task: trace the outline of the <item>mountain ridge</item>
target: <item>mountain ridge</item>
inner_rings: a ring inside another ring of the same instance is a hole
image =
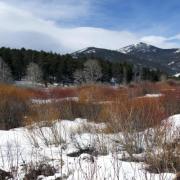
[[[160,48],[152,45],[141,42],[136,44],[135,44],[124,47],[117,50],[112,50],[103,48],[89,47],[86,48],[75,52],[71,54],[73,58],[85,57],[92,58],[98,58],[106,60],[112,62],[126,62],[145,67],[149,67],[152,69],[159,69],[170,74],[175,74],[180,72],[180,48],[164,49]]]

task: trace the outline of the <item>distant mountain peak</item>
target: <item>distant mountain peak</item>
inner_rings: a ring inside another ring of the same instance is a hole
[[[148,44],[143,42],[139,42],[139,43],[134,44],[134,46],[139,47],[147,47],[152,46]]]
[[[77,51],[73,53],[72,54],[72,55],[75,59],[78,55],[79,54],[84,54],[84,55],[96,53],[96,50],[99,48],[93,47],[88,47]]]
[[[145,53],[148,52],[156,52],[157,49],[160,49],[156,47],[145,43],[144,42],[140,42],[140,43],[130,45],[122,48],[118,50],[120,52],[126,54],[136,51],[137,52]]]
[[[82,57],[81,58],[87,57],[85,58],[97,58],[112,62],[118,62],[122,63],[126,62],[137,65],[143,67],[148,67],[154,69],[159,69],[165,72],[172,74],[179,73],[180,71],[180,49],[176,48],[166,49],[159,48],[149,44],[147,44],[143,42],[138,42],[140,43],[130,45],[125,47],[118,50],[102,49],[104,48],[89,47],[76,52],[72,53],[72,57],[75,59]]]
[[[98,48],[92,47],[88,47],[83,49],[82,49],[75,52],[73,54],[86,52],[90,50],[94,50]]]

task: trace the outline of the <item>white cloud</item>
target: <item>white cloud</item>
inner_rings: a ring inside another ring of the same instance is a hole
[[[170,40],[180,40],[180,34],[176,34],[176,35],[171,37]]]
[[[147,36],[143,37],[131,32],[125,31],[117,31],[109,30],[101,28],[85,27],[69,28],[60,27],[52,17],[55,15],[58,16],[58,12],[51,16],[51,9],[48,13],[48,9],[47,4],[43,5],[42,0],[38,1],[33,0],[32,3],[42,3],[43,8],[39,11],[35,10],[31,11],[24,5],[18,7],[14,4],[18,0],[7,0],[7,3],[0,1],[0,46],[6,46],[19,48],[23,47],[27,48],[60,52],[72,52],[76,50],[90,46],[94,46],[104,48],[114,49],[118,49],[124,46],[142,41],[161,47],[168,48],[175,47],[179,45],[173,41],[172,42],[172,37],[168,38],[163,37],[159,36]],[[86,14],[88,0],[78,0],[79,4],[83,4],[81,8],[79,5],[79,12],[76,13],[77,9],[74,9],[73,16],[78,17],[80,12],[82,13],[81,9],[86,6],[86,10],[83,12]],[[68,7],[67,3],[65,3],[65,0],[59,0],[67,6],[66,10],[73,8],[72,6]],[[58,0],[51,0],[55,4]],[[41,15],[37,15],[36,11],[41,13]],[[50,18],[45,17],[46,12]],[[65,18],[71,18],[64,14]],[[33,7],[32,5],[28,7],[31,9]],[[75,0],[70,0],[71,2],[75,2]],[[86,2],[85,5],[81,2]],[[179,37],[175,37],[176,40]],[[39,5],[38,8],[42,6]]]
[[[62,42],[68,46],[73,50],[81,49],[82,48],[92,46],[100,47],[102,48],[117,49],[120,47],[129,45],[131,43],[137,43],[138,41],[137,37],[131,33],[124,31],[112,31],[100,28],[83,27],[79,27],[79,28],[68,29],[64,30],[63,29],[59,29],[59,32],[62,36],[58,39]]]
[[[33,13],[36,16],[47,19],[61,20],[62,19],[72,19],[77,18],[88,15],[90,13],[91,5],[89,0],[32,0],[28,1],[24,0],[0,0],[1,2],[5,2],[6,3],[24,10],[24,11],[28,11]]]
[[[115,49],[128,44],[134,42],[134,43],[138,41],[137,37],[131,33],[123,31],[112,31],[100,28],[85,27],[71,28],[63,28],[56,25],[54,21],[45,20],[35,16],[31,13],[26,11],[9,5],[1,2],[0,5],[0,23],[0,40],[1,45],[5,44],[13,47],[18,44],[18,48],[20,45],[25,47],[32,48],[44,48],[44,42],[46,41],[48,46],[48,40],[52,39],[50,44],[56,44],[56,46],[49,46],[49,50],[60,51],[72,51],[80,49],[89,46],[96,46],[106,48]],[[47,40],[43,40],[42,47],[41,46],[42,37]],[[41,38],[37,44],[38,34],[40,38]],[[26,36],[32,37],[30,38]]]
[[[19,31],[15,32],[9,31],[4,32],[0,31],[0,46],[15,48],[20,48],[24,47],[28,49],[32,49],[50,51],[50,50],[55,51],[57,51],[64,48],[61,44],[51,37],[46,34],[44,34],[36,32],[29,32]]]
[[[157,46],[163,48],[173,48],[177,47],[175,48],[179,47],[179,43],[175,41],[175,42],[171,40],[177,40],[177,38],[168,37],[167,39],[167,37],[157,36],[144,36],[146,37],[142,37],[141,40],[142,41],[152,45]]]

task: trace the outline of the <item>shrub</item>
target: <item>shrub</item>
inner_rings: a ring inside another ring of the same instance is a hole
[[[146,95],[146,94],[150,94],[159,93],[159,90],[156,84],[151,82],[145,81],[143,82],[141,82],[137,84],[130,84],[128,87],[128,92],[129,98],[133,98]]]
[[[110,86],[100,85],[87,85],[89,86],[84,86],[79,89],[79,101],[82,102],[86,102],[101,103],[109,101],[113,101],[117,99],[120,96],[127,96],[127,90],[124,88],[114,88]]]
[[[36,123],[40,124],[39,123],[43,124],[47,126],[47,125],[52,123],[55,119],[56,120],[60,118],[60,113],[57,106],[56,107],[56,103],[51,103],[47,104],[33,104],[30,109],[29,113],[26,119],[26,125],[30,125],[31,124]]]
[[[149,139],[149,142],[146,140],[147,149],[146,148],[145,163],[148,164],[148,165],[146,169],[151,172],[154,173],[170,172],[175,173],[180,171],[180,165],[179,167],[180,161],[180,150],[179,133],[179,129],[171,129],[171,126],[168,126],[168,123],[167,125],[159,127],[157,127],[151,135],[151,140],[149,135],[145,137],[147,138],[145,139]],[[168,131],[172,131],[171,133]]]
[[[49,93],[50,98],[62,98],[77,97],[78,95],[78,90],[75,88],[54,88],[50,89],[48,93]]]
[[[169,116],[175,114],[176,114],[180,113],[180,86],[179,88],[171,90],[162,90],[160,91],[164,94],[163,99],[163,103],[168,117]]]
[[[31,94],[32,92],[32,97],[35,99],[48,99],[49,97],[48,96],[48,92],[44,90],[39,88],[40,89],[36,88],[37,89],[33,88],[29,88],[28,90]]]
[[[57,104],[60,114],[60,118],[63,119],[67,119],[72,120],[78,117],[87,119],[91,121],[97,121],[98,116],[101,111],[101,104],[96,104],[89,102],[79,102],[66,100],[58,103]]]
[[[24,116],[28,113],[29,109],[30,99],[32,94],[28,91],[25,89],[18,88],[14,86],[8,85],[0,85],[0,100],[1,98],[0,105],[0,119],[1,129],[8,129],[17,127],[22,126],[22,124],[24,120]]]
[[[154,126],[158,124],[166,117],[165,110],[161,101],[161,98],[155,98],[144,97],[140,98],[130,99],[124,98],[120,98],[116,101],[112,103],[104,105],[101,114],[100,112],[101,118],[105,119],[109,127],[109,129],[111,129],[115,132],[123,131],[125,130],[129,130],[140,131],[145,129],[146,128]]]
[[[51,88],[47,89],[35,88],[37,89],[33,88],[29,88],[31,89],[27,89],[32,93],[33,97],[33,98],[38,99],[58,99],[63,98],[76,97],[78,96],[78,92],[77,88]]]
[[[56,173],[56,169],[48,164],[44,163],[40,164],[39,164],[35,166],[32,165],[28,167],[28,171],[25,175],[24,180],[26,180],[39,179],[38,176],[52,176]]]

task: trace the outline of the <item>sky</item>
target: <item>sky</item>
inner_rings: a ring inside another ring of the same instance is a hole
[[[180,0],[96,0],[33,0],[29,1],[25,0],[0,0],[0,46],[15,48],[21,48],[23,47],[31,49],[50,51],[61,53],[69,53],[88,47],[95,47],[111,49],[119,49],[126,46],[140,42],[144,42],[162,48],[180,48]]]

